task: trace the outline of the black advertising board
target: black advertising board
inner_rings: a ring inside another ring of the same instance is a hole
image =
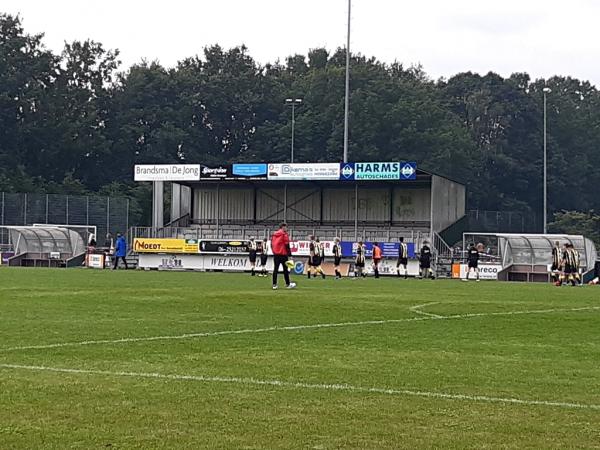
[[[249,253],[249,241],[231,240],[200,240],[199,247],[199,253]]]
[[[262,163],[256,164],[241,164],[209,166],[201,166],[200,175],[200,180],[212,180],[239,181],[248,180],[252,181],[267,180],[267,165]]]

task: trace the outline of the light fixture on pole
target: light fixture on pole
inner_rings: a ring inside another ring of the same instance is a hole
[[[345,164],[348,160],[348,151],[349,129],[349,105],[350,61],[350,42],[351,20],[351,0],[348,0],[348,8],[347,31],[346,60],[345,87],[345,99],[344,122],[344,138],[343,161]]]
[[[285,105],[291,106],[292,110],[292,114],[291,125],[292,128],[291,133],[291,155],[290,162],[293,163],[294,161],[294,145],[295,123],[295,109],[296,105],[302,104],[302,99],[298,98],[289,98],[285,100]]]
[[[546,234],[547,232],[547,94],[552,92],[550,88],[544,86],[543,91],[543,153],[544,151],[543,160],[543,233]]]

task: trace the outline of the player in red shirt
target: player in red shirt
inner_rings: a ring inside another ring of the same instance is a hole
[[[287,264],[288,260],[291,255],[290,242],[286,223],[281,223],[278,230],[273,235],[271,241],[271,247],[274,257],[273,282],[273,290],[278,289],[277,280],[280,264],[283,269],[283,273],[287,289],[292,289],[296,287],[296,283],[290,282],[289,271]]]

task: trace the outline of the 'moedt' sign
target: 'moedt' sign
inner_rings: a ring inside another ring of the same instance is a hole
[[[133,246],[133,251],[139,253],[189,253],[193,254],[198,253],[198,240],[172,239],[155,239],[135,238]]]
[[[157,164],[155,165],[135,165],[134,170],[134,181],[200,181],[200,165],[175,165]]]

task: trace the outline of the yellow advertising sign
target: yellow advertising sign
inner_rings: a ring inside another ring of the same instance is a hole
[[[139,253],[198,253],[198,240],[172,239],[136,238],[134,241],[133,251]]]

